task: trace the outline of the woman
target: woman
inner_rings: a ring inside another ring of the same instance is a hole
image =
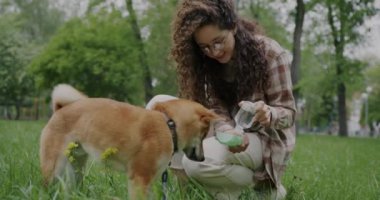
[[[262,195],[269,195],[271,199],[283,199],[287,193],[281,182],[281,177],[285,169],[286,163],[295,144],[295,137],[294,120],[296,112],[292,89],[289,67],[290,62],[288,53],[276,42],[260,34],[257,25],[239,18],[235,12],[232,0],[185,0],[180,3],[178,11],[173,24],[173,40],[172,55],[177,63],[177,70],[181,97],[193,100],[213,109],[226,119],[218,124],[210,131],[210,135],[203,143],[206,160],[202,162],[195,162],[183,157],[182,162],[178,162],[178,157],[172,162],[173,168],[181,168],[181,164],[187,175],[202,184],[217,199],[237,199],[241,192],[248,187],[253,187]],[[242,145],[234,147],[228,147],[218,142],[214,136],[216,132],[238,132],[234,130],[235,123],[233,118],[240,106],[244,106],[254,113],[254,123],[251,128],[244,130],[244,141]],[[163,96],[152,99],[152,102],[165,100],[172,97]]]

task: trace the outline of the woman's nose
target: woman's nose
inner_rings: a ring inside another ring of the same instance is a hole
[[[222,51],[217,49],[212,49],[211,54],[213,57],[220,57],[222,55]]]

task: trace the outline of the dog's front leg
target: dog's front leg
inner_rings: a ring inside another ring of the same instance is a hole
[[[148,188],[149,184],[145,184],[143,180],[139,177],[134,176],[133,179],[128,179],[128,187],[129,199],[132,200],[143,200],[147,199],[148,195]]]
[[[143,200],[148,199],[149,193],[149,188],[155,177],[157,170],[157,168],[155,164],[156,163],[151,160],[140,156],[132,162],[128,169],[128,187],[129,199],[134,200]]]

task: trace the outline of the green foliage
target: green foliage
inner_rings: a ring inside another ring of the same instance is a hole
[[[377,105],[380,105],[380,92],[379,90],[375,90],[374,92],[369,95],[368,104],[368,123],[372,124],[372,122],[380,122],[380,107]]]
[[[259,25],[263,27],[265,35],[274,39],[282,46],[290,50],[292,48],[291,43],[289,39],[290,34],[286,31],[284,26],[280,23],[278,21],[276,18],[276,11],[272,9],[267,6],[267,3],[259,1],[255,1],[251,2],[248,10],[243,10],[242,15],[255,20],[259,23]]]
[[[28,96],[33,92],[33,78],[25,72],[26,64],[30,61],[33,56],[33,50],[37,50],[33,44],[28,42],[26,36],[20,32],[21,23],[16,15],[6,14],[8,15],[2,15],[0,19],[0,36],[0,104],[8,106],[16,105],[20,105],[26,101]]]
[[[142,24],[149,29],[149,36],[145,43],[145,47],[147,54],[150,68],[154,82],[154,94],[164,94],[177,95],[176,74],[174,67],[174,63],[169,58],[171,43],[171,32],[170,25],[173,18],[174,11],[176,7],[177,0],[166,0],[164,4],[162,1],[152,0],[149,2],[152,4],[147,11],[146,15],[142,20]]]
[[[294,88],[299,88],[303,98],[306,100],[306,106],[303,111],[303,115],[301,119],[301,125],[322,126],[327,126],[331,120],[335,119],[334,109],[337,109],[334,106],[334,93],[336,89],[335,84],[335,80],[334,74],[335,72],[331,66],[330,60],[332,60],[328,54],[315,54],[313,47],[307,47],[303,52],[303,58],[301,62],[301,76],[302,78],[299,82]]]
[[[368,96],[368,121],[371,125],[373,121],[380,122],[380,106],[379,108],[380,102],[380,78],[379,80],[380,74],[380,64],[377,65],[370,68],[366,71],[366,74],[368,78],[368,85],[372,87],[372,91]],[[363,91],[365,91],[364,88]]]
[[[306,123],[305,119],[309,119],[308,123],[314,126],[326,126],[332,121],[336,121],[337,114],[336,95],[336,84],[337,80],[335,68],[334,69],[335,62],[334,57],[327,53],[316,54],[313,47],[306,47],[303,52],[303,56],[301,68],[302,72],[301,76],[302,78],[296,88],[300,88],[302,96],[307,102],[305,110],[306,114],[302,120],[301,118],[302,123]],[[346,83],[347,96],[351,96],[359,90],[364,87],[364,80],[363,69],[367,66],[366,63],[356,60],[347,60],[343,64],[346,70],[340,79]]]
[[[31,105],[31,101],[35,94],[35,88],[33,82],[33,75],[27,73],[27,67],[30,62],[41,50],[41,45],[49,39],[60,25],[62,21],[62,14],[58,11],[49,6],[49,0],[32,0],[28,1],[20,0],[1,0],[0,3],[0,53],[0,78],[2,81],[0,84],[0,104],[5,105],[9,119],[11,117],[12,107],[15,106],[16,110],[16,120],[19,116],[21,107]]]
[[[55,85],[62,82],[69,83],[93,97],[107,97],[138,104],[142,103],[143,93],[141,75],[141,69],[139,69],[137,53],[135,41],[128,22],[117,10],[111,13],[100,12],[95,15],[90,15],[83,19],[73,19],[66,23],[53,38],[41,55],[36,58],[31,65],[31,71],[36,77],[37,85],[43,89],[50,89]]]
[[[347,58],[344,62],[343,65],[345,69],[344,73],[342,77],[343,81],[346,83],[347,91],[347,96],[351,96],[356,92],[362,88],[364,87],[364,76],[363,72],[366,67],[368,67],[368,63],[359,60],[355,60]]]
[[[23,0],[13,0],[11,6],[16,6],[20,10],[19,17],[23,20],[22,31],[26,33],[30,38],[32,40],[42,43],[46,42],[55,32],[63,22],[63,13],[56,9],[52,8],[50,4],[49,5],[49,0],[31,0],[27,1]]]
[[[346,106],[345,108],[346,94],[345,88],[347,84],[347,79],[350,78],[350,70],[355,66],[355,63],[346,62],[349,60],[344,54],[347,45],[356,43],[360,41],[360,35],[359,28],[367,17],[375,15],[374,0],[362,0],[350,1],[340,0],[336,1],[330,0],[325,0],[323,3],[326,7],[328,11],[327,14],[328,23],[331,30],[331,36],[335,49],[334,53],[335,55],[337,83],[338,89],[337,91],[338,101],[343,103],[342,107],[339,107],[339,131],[340,135],[347,135]]]
[[[359,41],[362,35],[361,35],[359,27],[363,24],[366,19],[375,15],[377,11],[374,5],[374,0],[355,0],[351,1],[341,0],[324,0],[323,4],[327,7],[330,7],[332,11],[332,18],[337,29],[337,31],[340,31],[337,36],[339,37],[338,40],[344,44],[355,43]]]

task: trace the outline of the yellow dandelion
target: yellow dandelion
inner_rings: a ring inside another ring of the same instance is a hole
[[[79,146],[78,144],[74,142],[70,142],[67,146],[66,151],[65,149],[64,154],[68,159],[71,163],[75,161],[75,159],[72,154],[72,151]]]
[[[68,145],[67,149],[70,149],[71,150],[78,147],[78,144],[74,142],[70,142]]]
[[[105,160],[111,156],[117,153],[118,151],[118,149],[114,147],[109,147],[111,148],[108,148],[102,153],[101,158],[103,160]]]
[[[72,156],[69,156],[68,159],[70,163],[73,163],[75,160],[76,159]]]
[[[69,157],[71,153],[72,152],[68,149],[67,149],[64,151],[64,155],[67,157]]]

